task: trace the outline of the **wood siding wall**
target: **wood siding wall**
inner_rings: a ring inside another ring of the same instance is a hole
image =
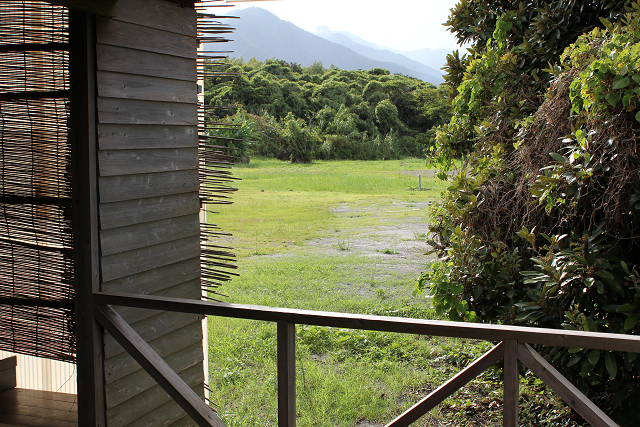
[[[97,45],[97,78],[99,197],[102,290],[200,299],[200,250],[196,64],[196,14],[194,10],[159,0],[130,0],[118,2],[114,18],[98,17],[96,25]],[[105,335],[104,343],[107,420],[107,427],[195,425],[169,397],[109,335]],[[119,312],[135,329],[199,395],[204,396],[204,381],[201,315],[120,308]]]

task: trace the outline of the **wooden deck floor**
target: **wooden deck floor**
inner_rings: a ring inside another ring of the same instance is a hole
[[[0,427],[78,427],[77,416],[76,394],[71,394],[48,392],[16,388],[0,393]]]

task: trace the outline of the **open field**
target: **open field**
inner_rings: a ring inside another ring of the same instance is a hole
[[[331,311],[436,318],[425,298],[412,296],[414,282],[428,261],[426,255],[427,209],[445,187],[426,171],[423,160],[410,159],[401,161],[355,162],[319,162],[309,165],[295,165],[272,160],[253,160],[251,164],[237,166],[234,172],[240,179],[234,205],[219,207],[220,213],[209,219],[234,235],[223,242],[236,248],[240,276],[221,288],[229,302]],[[488,343],[373,332],[297,326],[298,426],[382,426],[492,346]],[[211,399],[228,426],[276,426],[277,412],[276,345],[275,324],[209,317],[209,352]],[[489,371],[414,425],[431,426],[449,425],[474,426],[500,425],[501,394],[498,371]],[[576,425],[567,419],[568,410],[547,393],[538,381],[527,377],[523,396],[542,394],[523,403],[531,412],[522,416],[532,422],[525,425],[561,426]],[[422,176],[423,191],[418,190],[418,175]]]

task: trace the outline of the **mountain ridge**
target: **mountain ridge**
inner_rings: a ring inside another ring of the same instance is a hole
[[[443,81],[442,76],[435,70],[429,71],[428,69],[414,70],[397,63],[373,59],[360,54],[346,46],[325,39],[300,28],[290,22],[282,20],[270,12],[256,7],[252,7],[231,13],[242,18],[234,23],[236,30],[224,50],[234,50],[233,57],[242,57],[247,60],[253,57],[261,61],[274,58],[307,66],[317,61],[321,62],[326,67],[332,65],[346,70],[361,69],[384,68],[395,74],[407,75],[437,85]],[[207,49],[216,50],[219,46],[208,45]]]

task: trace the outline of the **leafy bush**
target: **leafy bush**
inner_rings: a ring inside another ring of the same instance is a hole
[[[435,309],[454,319],[628,334],[640,334],[640,288],[638,284],[640,245],[640,155],[637,149],[640,134],[639,103],[640,5],[627,3],[625,15],[610,5],[600,9],[620,21],[612,25],[604,16],[600,27],[578,38],[545,72],[554,77],[546,82],[530,68],[528,74],[522,72],[530,54],[516,39],[528,31],[522,18],[535,11],[503,11],[492,20],[495,25],[482,53],[470,61],[453,102],[454,118],[439,132],[437,149],[447,165],[458,151],[472,146],[461,171],[454,176],[441,204],[431,211],[430,241],[439,258],[419,279],[415,292],[430,291]],[[552,347],[542,349],[555,366],[624,425],[636,424],[635,408],[640,402],[640,362],[636,354]],[[545,94],[536,93],[535,86],[521,88],[524,82],[538,81]]]

